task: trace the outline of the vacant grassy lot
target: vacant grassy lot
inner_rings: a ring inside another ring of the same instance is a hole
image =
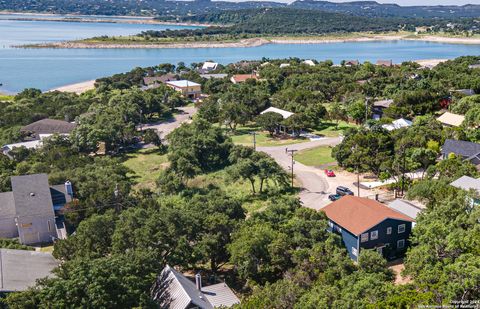
[[[356,127],[356,125],[354,124],[348,123],[344,121],[340,121],[337,126],[335,122],[322,122],[322,125],[315,129],[312,133],[313,133],[320,136],[331,137],[336,137],[342,134],[347,129],[352,127]]]
[[[260,128],[252,125],[253,126],[246,126],[237,128],[236,132],[232,135],[227,131],[231,138],[234,143],[247,146],[253,146],[253,136],[250,132],[256,132],[256,145],[260,147],[277,146],[287,145],[299,143],[304,142],[309,140],[302,138],[280,137],[271,137],[268,132],[262,132]]]
[[[331,147],[325,146],[318,147],[306,150],[300,151],[295,155],[295,160],[305,165],[310,166],[318,166],[326,164],[334,163],[335,159],[331,155]]]
[[[126,155],[126,159],[123,164],[127,167],[132,170],[132,174],[128,176],[132,176],[137,183],[136,188],[154,188],[156,179],[158,178],[161,172],[166,166],[167,160],[167,156],[164,154],[160,154],[156,148],[151,148],[149,149],[142,149],[134,153],[130,153]]]

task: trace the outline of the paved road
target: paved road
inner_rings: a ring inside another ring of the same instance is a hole
[[[142,130],[149,129],[156,129],[159,134],[163,138],[183,123],[189,121],[191,116],[195,114],[197,110],[194,106],[187,106],[183,107],[177,108],[183,112],[178,114],[177,114],[171,119],[157,123],[145,125],[142,126]]]
[[[299,162],[295,162],[294,171],[297,181],[301,183],[301,187],[300,198],[304,206],[318,210],[330,203],[327,195],[335,193],[336,186],[342,185],[349,188],[357,195],[358,188],[354,185],[356,178],[354,174],[343,172],[338,172],[335,178],[327,178],[323,170],[317,168],[304,165]],[[339,137],[334,138],[326,138],[319,140],[286,146],[264,147],[257,147],[257,150],[265,152],[271,156],[283,167],[288,171],[291,164],[291,157],[286,153],[285,149],[302,150],[313,148],[320,146],[334,146],[339,144],[343,140]],[[360,195],[363,196],[371,195],[375,193],[369,190],[360,189]]]

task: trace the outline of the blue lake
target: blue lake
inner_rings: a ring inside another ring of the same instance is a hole
[[[104,35],[134,34],[144,30],[180,29],[189,27],[175,26],[109,23],[89,23],[38,21],[18,21],[8,20],[0,15],[0,84],[0,92],[17,92],[28,87],[33,87],[46,90],[65,85],[127,71],[137,66],[149,66],[167,62],[175,64],[181,61],[187,63],[213,60],[224,64],[249,59],[300,57],[298,58],[323,60],[330,59],[337,63],[345,59],[357,59],[361,61],[375,61],[379,59],[391,59],[395,62],[420,59],[453,58],[464,55],[480,55],[480,45],[467,45],[434,43],[414,41],[366,42],[334,43],[297,45],[293,44],[273,44],[256,47],[238,48],[162,49],[23,49],[11,48],[11,45],[68,40]]]

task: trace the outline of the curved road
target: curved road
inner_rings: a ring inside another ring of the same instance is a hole
[[[294,167],[294,171],[296,178],[301,184],[300,199],[304,206],[318,210],[329,203],[328,195],[333,193],[334,187],[330,188],[329,182],[323,171],[317,168],[304,165],[298,162],[295,162]],[[257,147],[257,150],[267,153],[279,163],[284,168],[288,171],[291,164],[291,158],[286,152],[286,148],[293,150],[303,150],[313,148],[320,146],[334,146],[340,143],[342,139],[339,136],[334,138],[325,138],[320,140],[284,146],[264,147]]]

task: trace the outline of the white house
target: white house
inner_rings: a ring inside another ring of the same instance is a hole
[[[206,72],[213,71],[217,69],[218,65],[218,63],[214,62],[207,61],[205,62],[204,62],[201,69]]]
[[[260,114],[264,114],[269,112],[273,112],[279,114],[285,119],[289,118],[291,116],[295,114],[293,113],[288,111],[273,107],[270,107],[268,108],[260,113]]]
[[[383,128],[389,131],[391,131],[403,128],[412,126],[412,121],[407,120],[403,118],[401,118],[392,122],[392,124],[388,124],[382,125]]]
[[[315,63],[311,60],[305,60],[301,63],[308,65],[309,66],[315,66]]]

